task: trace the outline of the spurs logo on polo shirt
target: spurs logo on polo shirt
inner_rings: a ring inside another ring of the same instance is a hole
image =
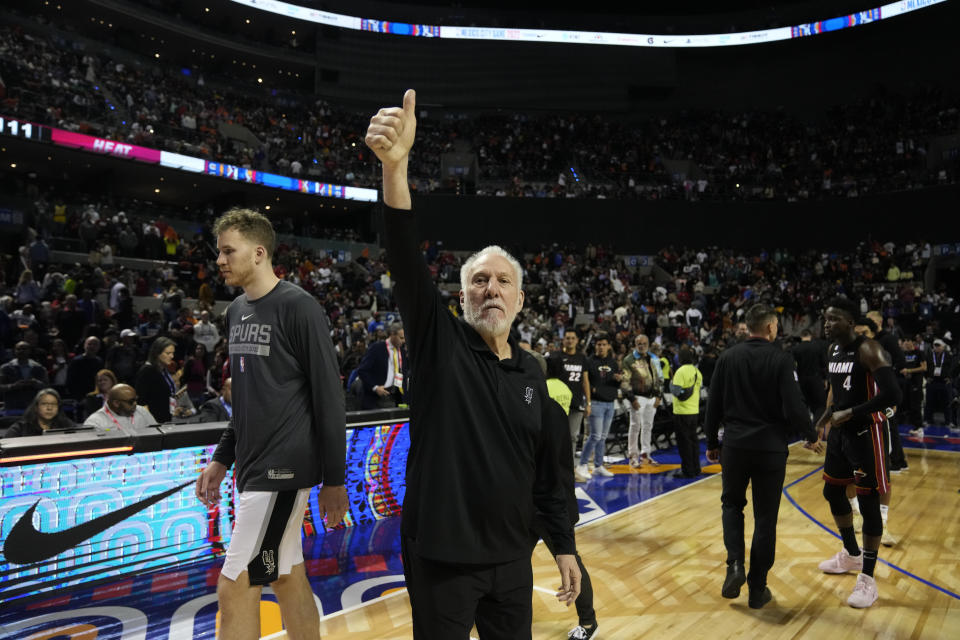
[[[531,404],[533,399],[534,391],[533,387],[526,386],[524,398],[527,404]]]

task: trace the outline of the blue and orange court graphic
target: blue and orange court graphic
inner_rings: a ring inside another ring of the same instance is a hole
[[[218,623],[216,585],[222,563],[222,556],[208,551],[206,558],[188,558],[161,569],[143,562],[143,570],[120,578],[101,577],[93,584],[63,588],[25,601],[4,598],[0,612],[1,637],[12,640],[52,640],[56,638],[139,640],[179,640],[185,638],[214,638]],[[348,439],[350,465],[348,472],[352,525],[325,532],[317,521],[315,500],[308,508],[303,545],[306,569],[321,615],[328,615],[366,603],[404,588],[401,557],[399,507],[403,497],[403,475],[409,438],[405,424],[356,429]],[[595,477],[576,486],[582,525],[698,481],[681,477],[675,448],[658,451],[656,457],[660,464],[633,469],[622,460],[610,460],[614,477]],[[922,439],[910,436],[906,427],[901,427],[904,446],[960,451],[960,438],[945,429],[927,428]],[[261,637],[282,631],[279,609],[271,589],[266,588],[261,601]],[[21,514],[38,499],[26,497],[15,511],[4,498],[5,515],[0,513],[0,530],[5,538],[11,527],[9,514]],[[117,557],[115,546],[92,539],[85,554],[110,559]],[[48,514],[37,522],[40,531],[61,529],[78,519],[65,518],[60,525]],[[189,487],[172,499],[185,508],[195,500]],[[2,590],[9,576],[24,576],[4,558]],[[184,477],[190,476],[208,451],[194,451],[195,464],[185,466]],[[703,474],[719,473],[719,465],[708,465],[702,456]],[[70,576],[76,576],[72,559],[62,566]],[[67,497],[65,502],[76,510],[79,499]],[[223,511],[230,511],[230,498],[224,497]],[[176,513],[166,505],[161,513]],[[139,491],[138,500],[151,492]],[[100,512],[88,510],[87,516],[95,516]]]

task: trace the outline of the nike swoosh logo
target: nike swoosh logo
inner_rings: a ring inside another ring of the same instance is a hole
[[[38,504],[39,500],[27,510],[12,528],[4,544],[3,553],[7,561],[17,564],[27,564],[55,557],[104,531],[143,510],[178,492],[188,486],[195,483],[191,480],[180,485],[87,522],[62,531],[47,533],[38,531],[33,524],[33,516]]]
[[[241,320],[244,321],[251,317],[252,317],[253,313],[241,317]]]
[[[859,436],[864,434],[867,433],[868,429],[865,429],[862,431],[857,432],[858,437]]]

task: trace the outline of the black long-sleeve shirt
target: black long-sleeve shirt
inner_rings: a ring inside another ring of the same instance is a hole
[[[788,439],[791,433],[805,434],[811,443],[817,438],[797,380],[792,356],[772,343],[760,338],[751,338],[723,352],[718,360],[711,384],[705,427],[709,449],[715,449],[719,446],[718,433],[721,422],[724,427],[724,445],[742,449],[769,451],[787,451]]]
[[[824,340],[814,339],[809,341],[801,341],[792,347],[791,352],[796,362],[797,375],[801,378],[815,378],[821,380],[827,380],[827,353],[828,345]]]
[[[906,362],[905,355],[895,335],[888,331],[880,331],[875,338],[883,348],[887,351],[891,358],[893,368],[898,377],[902,369],[906,367]]]
[[[561,479],[558,433],[546,427],[549,398],[544,377],[536,360],[510,339],[512,356],[501,361],[472,327],[451,315],[430,276],[419,249],[412,212],[385,207],[387,261],[396,282],[394,292],[403,319],[411,370],[408,397],[411,410],[410,435],[402,529],[420,556],[443,562],[476,564],[509,562],[529,555],[536,540],[531,528],[535,509],[562,555],[576,552]]]

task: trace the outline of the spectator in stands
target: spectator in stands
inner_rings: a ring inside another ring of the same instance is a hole
[[[220,339],[219,331],[216,325],[210,321],[210,312],[205,310],[200,312],[200,320],[194,325],[193,338],[196,343],[201,344],[205,347],[207,353],[213,353],[216,346]]]
[[[77,304],[77,296],[73,294],[68,294],[64,299],[63,307],[56,313],[55,320],[55,326],[57,327],[59,336],[63,339],[69,352],[77,347],[82,335],[83,329],[86,324],[83,312],[78,309]]]
[[[14,330],[21,332],[21,335],[28,330],[38,327],[38,320],[35,314],[35,307],[31,302],[23,305],[21,309],[14,309],[10,315],[13,325]]]
[[[0,367],[0,390],[3,394],[4,404],[4,412],[8,415],[16,415],[23,412],[34,399],[38,391],[47,386],[48,382],[47,372],[41,364],[29,358],[30,344],[24,341],[20,341],[15,346],[14,350],[15,358]]]
[[[227,354],[226,345],[224,343],[215,349],[214,358],[212,366],[208,368],[206,378],[206,392],[212,396],[219,396],[225,381],[229,376],[229,361]]]
[[[346,354],[342,357],[341,374],[346,382],[354,370],[358,368],[366,352],[367,346],[366,340],[362,338],[354,338],[350,340],[350,347]]]
[[[141,352],[138,343],[138,335],[133,329],[125,328],[120,333],[120,342],[112,345],[107,349],[105,364],[106,368],[111,370],[116,375],[117,381],[128,383],[133,382],[141,361]]]
[[[41,435],[50,430],[65,430],[76,427],[75,423],[60,411],[61,405],[61,397],[55,389],[46,388],[39,391],[24,412],[22,418],[10,427],[4,437],[8,438]]]
[[[148,408],[137,404],[138,397],[134,388],[126,384],[121,383],[112,387],[108,393],[106,401],[100,409],[88,416],[83,425],[95,427],[99,431],[119,430],[125,433],[130,433],[135,429],[154,425],[159,423],[151,414]]]
[[[14,295],[17,304],[22,305],[30,303],[35,305],[40,303],[42,299],[41,289],[34,279],[33,272],[29,269],[25,269],[21,274]]]
[[[44,277],[47,267],[50,261],[50,256],[49,247],[42,237],[38,235],[34,241],[30,246],[29,251],[29,258],[31,270],[39,277]]]
[[[387,329],[387,339],[374,342],[368,349],[358,368],[358,375],[363,385],[363,393],[360,406],[365,410],[377,408],[394,407],[403,402],[403,394],[406,390],[406,377],[408,373],[407,355],[404,349],[405,341],[404,331],[401,323],[391,323]]]
[[[232,416],[232,380],[228,377],[224,382],[222,386],[221,392],[218,396],[206,401],[201,407],[198,413],[197,422],[224,422],[229,421]]]
[[[211,278],[204,278],[198,290],[198,305],[200,309],[207,310],[212,310],[214,306],[215,300],[214,288],[211,284]]]
[[[737,321],[734,337],[736,343],[743,342],[749,338],[749,331],[746,322],[740,321],[738,323]]]
[[[98,325],[103,317],[103,310],[92,289],[88,288],[84,288],[81,296],[77,301],[77,307],[84,315],[85,326],[94,325]]]
[[[65,341],[58,338],[51,341],[51,352],[47,357],[47,371],[49,383],[56,389],[61,392],[65,391],[69,364],[73,357],[73,354],[68,353]]]
[[[67,397],[73,400],[80,400],[88,393],[90,381],[95,380],[97,371],[104,367],[104,362],[99,354],[101,347],[101,340],[95,336],[91,336],[84,340],[84,350],[82,354],[75,357],[70,363],[68,367],[66,383]]]
[[[177,407],[175,395],[177,391],[177,384],[170,372],[170,367],[174,360],[175,345],[174,341],[166,337],[162,336],[155,339],[150,348],[147,360],[137,373],[135,384],[136,394],[149,410],[150,414],[160,423],[170,422],[173,416],[174,408]]]
[[[127,285],[118,277],[117,277],[110,289],[109,300],[109,307],[113,313],[117,313],[120,309],[120,292],[127,289]]]
[[[164,318],[164,322],[171,323],[177,319],[181,310],[185,294],[174,279],[168,283],[167,289],[161,295],[161,306]]]
[[[110,389],[117,384],[117,378],[111,370],[107,369],[101,369],[96,374],[94,390],[84,396],[81,410],[84,417],[89,416],[103,407]]]
[[[6,296],[0,296],[0,352],[4,351],[11,345],[15,332],[16,324],[10,315],[13,310],[13,297],[4,295]]]
[[[140,337],[148,341],[153,339],[159,335],[163,330],[163,317],[161,311],[153,311],[149,313],[147,320],[138,326],[138,332]]]
[[[196,342],[192,355],[184,362],[181,383],[186,386],[188,395],[194,407],[199,407],[204,403],[207,378],[207,351],[205,345]]]

